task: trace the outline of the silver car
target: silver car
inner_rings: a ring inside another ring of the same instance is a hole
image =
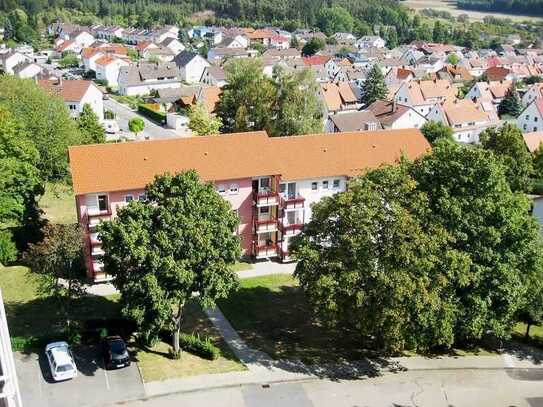
[[[61,341],[57,342],[51,343],[45,347],[45,354],[49,364],[52,377],[54,381],[60,381],[72,379],[77,376],[77,369],[72,352],[71,351],[67,342]]]

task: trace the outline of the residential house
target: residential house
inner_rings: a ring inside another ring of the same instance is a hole
[[[30,59],[26,56],[20,53],[16,52],[8,51],[9,52],[0,55],[0,67],[5,73],[14,74],[14,68],[18,65],[29,61]]]
[[[13,72],[15,76],[22,78],[34,78],[39,75],[42,71],[41,66],[36,63],[32,62],[24,62],[17,65],[13,68]]]
[[[168,37],[163,40],[163,41],[159,43],[160,47],[167,48],[174,54],[172,55],[176,55],[185,50],[185,46],[176,38]]]
[[[341,83],[337,84],[329,82],[325,83],[321,83],[319,89],[320,90],[319,94],[323,101],[324,109],[325,109],[324,114],[325,119],[332,115],[344,110],[351,110],[359,108],[358,100],[351,88],[347,83]]]
[[[227,58],[235,59],[240,58],[252,58],[258,56],[258,51],[253,49],[233,48],[222,48],[217,47],[209,49],[207,56],[207,60],[211,63],[219,63]]]
[[[175,56],[174,61],[180,71],[182,80],[188,83],[198,83],[206,67],[210,66],[209,62],[198,54],[193,52],[187,51],[185,50]]]
[[[271,37],[269,41],[269,45],[271,48],[287,50],[290,46],[290,38],[280,35],[275,35]]]
[[[127,59],[122,58],[112,55],[107,55],[107,54],[95,60],[95,67],[96,79],[99,80],[105,81],[109,86],[116,87],[118,86],[118,79],[121,68],[130,65]]]
[[[393,99],[399,104],[412,107],[424,116],[428,114],[432,108],[436,103],[456,99],[459,90],[446,80],[430,80],[424,81],[413,81],[401,84]]]
[[[356,41],[356,37],[353,34],[345,32],[337,32],[332,35],[332,37],[336,40],[338,44],[347,45],[354,45]]]
[[[461,99],[463,100],[446,101],[441,103],[437,103],[426,117],[430,121],[440,122],[451,127],[453,131],[453,135],[457,141],[467,143],[479,143],[479,137],[480,133],[488,128],[499,124],[498,116],[493,105],[487,101],[481,103],[472,101],[471,99]]]
[[[369,131],[380,130],[383,128],[380,122],[371,111],[367,110],[362,111],[352,111],[342,112],[330,116],[326,122],[325,127],[325,131],[328,133],[362,131]]]
[[[246,36],[239,35],[234,36],[236,37],[225,37],[220,43],[215,46],[218,48],[233,48],[244,49],[248,47],[249,45],[249,41]]]
[[[478,82],[474,84],[464,97],[464,99],[481,100],[487,100],[492,102],[496,107],[502,101],[507,91],[512,85],[512,81],[495,81],[493,82]]]
[[[226,75],[225,71],[220,67],[213,65],[205,68],[200,81],[202,83],[209,86],[215,86],[222,87],[227,84]]]
[[[134,200],[146,200],[144,187],[160,174],[180,172],[189,169],[195,169],[203,181],[212,183],[220,195],[229,203],[240,219],[238,230],[243,255],[258,258],[279,258],[285,261],[290,260],[289,247],[291,239],[301,231],[312,215],[311,205],[326,197],[345,190],[348,179],[385,164],[394,164],[403,157],[413,160],[428,152],[430,146],[419,130],[408,130],[342,133],[269,138],[265,132],[243,133],[149,141],[145,142],[105,144],[69,147],[69,156],[78,221],[85,231],[85,254],[88,276],[95,281],[108,279],[107,272],[103,267],[101,243],[96,228],[101,221],[114,218],[118,210]]]
[[[401,67],[392,67],[385,76],[385,82],[388,87],[399,87],[401,84],[412,81],[414,78],[414,73],[410,69],[406,69]]]
[[[384,129],[397,129],[420,128],[427,122],[427,119],[420,113],[412,107],[399,104],[393,101],[382,100],[378,100],[367,107],[367,110],[371,111],[379,121]]]
[[[151,49],[158,49],[159,47],[158,45],[153,42],[149,41],[143,41],[138,43],[135,47],[135,48],[140,56],[144,56],[142,55],[147,51]]]
[[[540,148],[542,143],[543,143],[543,132],[539,131],[535,132],[527,132],[523,134],[523,138],[527,148],[530,153],[534,153],[535,152]]]
[[[294,48],[282,49],[277,49],[271,48],[267,50],[262,54],[262,59],[293,59],[300,58],[301,53],[298,49]]]
[[[543,83],[535,83],[531,85],[528,85],[526,92],[524,94],[521,99],[523,104],[526,106],[532,102],[534,100],[538,98],[543,98]]]
[[[73,53],[78,54],[80,53],[82,49],[81,45],[76,42],[73,40],[62,40],[55,46],[54,51],[54,56],[58,58],[59,58],[66,54],[67,53]]]
[[[485,75],[488,81],[503,81],[510,80],[514,79],[514,76],[510,70],[503,67],[494,66],[490,67],[484,71],[484,75]]]
[[[543,131],[543,98],[537,98],[532,101],[522,112],[518,117],[516,121],[517,126],[524,132],[539,132]]]
[[[466,67],[457,65],[446,65],[440,70],[436,72],[437,79],[442,79],[447,81],[451,83],[461,83],[471,81],[475,78],[469,71]]]
[[[368,35],[362,37],[355,42],[355,46],[359,49],[376,48],[384,48],[386,44],[385,40],[379,36],[373,35]]]
[[[127,59],[127,49],[123,45],[117,44],[103,44],[96,47],[90,47],[82,49],[81,54],[81,59],[86,71],[96,71],[96,61],[102,57],[107,55],[117,57],[123,59]]]
[[[180,73],[177,67],[174,63],[155,64],[156,63],[141,63],[139,64],[133,64],[121,67],[118,77],[119,94],[131,96],[140,95],[147,95],[155,90],[169,88],[179,88],[181,85],[181,80]]]
[[[218,86],[203,86],[199,88],[199,89],[196,95],[196,101],[202,103],[206,109],[210,114],[215,114],[217,106],[219,102],[221,93],[223,89]]]
[[[100,121],[104,120],[103,97],[102,91],[91,81],[85,80],[67,80],[60,79],[56,80],[37,80],[38,86],[50,93],[60,96],[63,99],[71,117],[75,118],[79,116],[82,111],[85,104],[89,105],[97,116]]]
[[[258,42],[268,47],[272,46],[271,45],[271,38],[277,36],[276,32],[272,30],[268,29],[259,29],[247,34],[247,36],[251,43],[254,42]]]
[[[166,62],[172,62],[175,56],[175,55],[169,48],[160,46],[160,47],[148,49],[142,53],[142,58],[149,61],[156,62],[156,61],[165,63]]]

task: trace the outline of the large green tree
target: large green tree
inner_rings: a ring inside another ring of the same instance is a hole
[[[172,333],[174,352],[179,355],[179,337],[184,305],[196,292],[203,307],[213,306],[216,299],[226,297],[230,290],[236,286],[237,278],[230,265],[238,259],[241,253],[239,240],[235,233],[239,222],[229,203],[218,194],[213,186],[202,182],[194,170],[179,174],[158,176],[146,188],[147,202],[135,201],[119,211],[115,221],[101,223],[100,234],[105,255],[103,259],[106,272],[114,278],[113,283],[120,292],[123,312],[138,323],[143,342],[152,342],[164,330]]]
[[[223,88],[217,108],[217,114],[222,120],[222,131],[227,133],[234,132],[271,129],[271,116],[276,98],[276,88],[272,80],[264,75],[262,61],[250,59],[236,59],[231,61],[226,65],[227,85]]]
[[[506,93],[504,97],[500,103],[498,107],[498,112],[500,116],[505,115],[509,115],[515,117],[519,116],[523,109],[522,102],[518,93],[515,83],[513,83]]]
[[[326,43],[325,42],[322,38],[316,37],[312,37],[309,41],[308,40],[302,48],[302,54],[305,56],[310,56],[314,55],[325,47]]]
[[[0,106],[0,234],[0,263],[6,263],[14,260],[16,253],[12,233],[12,229],[24,227],[27,223],[33,223],[38,216],[37,197],[43,193],[42,180],[40,176],[40,171],[35,167],[39,162],[39,152],[29,140],[24,130],[5,107]]]
[[[362,102],[367,106],[380,99],[386,99],[388,94],[388,89],[383,76],[381,69],[378,64],[374,64],[369,72],[367,77],[362,86]]]
[[[352,32],[354,24],[354,19],[348,10],[340,6],[334,5],[335,6],[321,8],[317,14],[317,26],[328,36],[338,32]]]
[[[421,131],[428,141],[433,144],[438,140],[446,139],[453,140],[453,132],[451,127],[444,124],[440,122],[432,121],[428,121],[421,127]]]
[[[57,180],[68,176],[68,161],[67,150],[70,145],[82,144],[82,137],[76,126],[75,121],[70,118],[68,111],[62,99],[39,88],[33,81],[3,74],[0,78],[0,103],[4,105],[6,109],[10,111],[14,119],[25,131],[21,135],[34,144],[39,153],[39,160],[37,165],[46,180]]]
[[[73,300],[85,294],[85,277],[82,258],[83,242],[83,233],[79,225],[75,224],[64,225],[60,224],[49,224],[44,227],[42,240],[35,244],[30,244],[26,257],[30,264],[32,271],[38,275],[41,289],[44,293],[51,296],[57,300],[61,311],[65,317],[68,326],[70,323]]]
[[[416,190],[416,183],[407,172],[407,166],[396,167],[391,166],[376,170],[354,180],[349,186],[348,191],[322,200],[313,206],[312,219],[298,239],[294,241],[293,252],[299,260],[295,273],[315,309],[329,321],[334,321],[357,330],[362,338],[371,338],[373,346],[390,351],[399,351],[406,348],[424,350],[436,345],[449,346],[455,341],[454,330],[456,318],[456,309],[450,283],[464,273],[469,260],[448,247],[451,239],[445,229],[432,219],[426,195]]]
[[[469,272],[457,277],[455,289],[458,317],[455,329],[457,341],[477,340],[487,333],[503,338],[507,336],[515,321],[515,315],[524,305],[528,291],[538,289],[530,286],[530,281],[543,279],[541,266],[542,246],[539,228],[529,213],[530,203],[524,195],[511,192],[502,162],[490,151],[443,141],[434,146],[433,152],[415,163],[411,172],[419,185],[419,189],[427,194],[432,214],[454,238],[452,247],[470,258]],[[541,292],[532,292],[533,296],[541,296]]]
[[[212,135],[219,134],[222,124],[221,119],[210,114],[204,105],[200,101],[195,105],[189,107],[188,112],[189,123],[188,127],[191,129],[194,134],[199,135]]]
[[[82,136],[82,140],[85,144],[100,143],[105,143],[105,130],[103,126],[100,122],[97,116],[89,104],[84,104],[82,111],[79,116],[76,120],[77,126]]]
[[[480,134],[480,140],[483,147],[488,150],[493,152],[504,165],[506,176],[512,190],[517,191],[529,192],[531,187],[531,177],[533,173],[533,162],[531,154],[527,150],[521,131],[514,125],[506,124],[500,128],[491,128],[486,130]]]
[[[292,73],[276,72],[277,90],[277,102],[273,120],[272,135],[284,136],[293,135],[319,133],[323,131],[323,108],[321,100],[317,97],[318,91],[318,85],[312,70],[306,69]]]

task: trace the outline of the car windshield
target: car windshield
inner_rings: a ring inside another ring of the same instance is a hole
[[[65,372],[73,370],[72,366],[69,364],[65,364],[57,367],[56,370],[58,372]]]
[[[110,342],[110,348],[112,353],[119,354],[123,354],[126,350],[125,346],[123,342],[119,340],[115,340],[115,341]]]

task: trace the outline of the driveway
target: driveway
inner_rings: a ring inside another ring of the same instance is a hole
[[[142,381],[136,363],[132,363],[129,367],[117,370],[104,370],[102,358],[96,347],[80,347],[73,350],[78,370],[78,375],[75,379],[56,383],[51,380],[48,365],[43,352],[39,355],[15,353],[15,363],[24,406],[29,407],[67,407],[100,406],[112,403],[143,397],[144,391]]]
[[[184,135],[174,130],[165,128],[157,124],[120,103],[119,103],[111,98],[104,101],[104,110],[110,110],[115,113],[116,117],[115,119],[119,125],[121,133],[130,133],[128,127],[128,121],[135,117],[143,118],[145,125],[144,131],[138,135],[137,140],[142,140],[146,137],[151,140],[158,139],[166,139],[178,137],[183,137]]]

